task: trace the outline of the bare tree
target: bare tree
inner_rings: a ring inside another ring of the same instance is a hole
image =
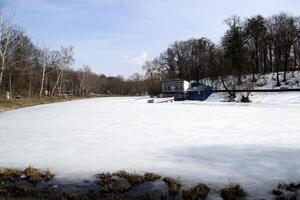
[[[39,98],[41,98],[44,90],[44,85],[46,74],[47,67],[48,63],[49,55],[49,50],[45,48],[46,49],[44,49],[39,53],[41,53],[42,67],[42,72],[41,83],[39,95]]]
[[[73,47],[71,46],[66,48],[62,47],[61,50],[61,55],[62,63],[60,73],[60,79],[59,92],[59,96],[61,96],[62,89],[64,84],[64,70],[74,63],[74,58]]]
[[[45,81],[46,77],[57,69],[56,61],[57,61],[58,56],[58,52],[56,51],[51,51],[47,48],[43,48],[40,52],[40,56],[42,68],[41,81],[39,96],[39,98],[41,98],[43,94],[44,91],[45,93],[45,87],[44,89]],[[49,92],[48,90],[47,92]],[[46,95],[48,95],[47,93]]]
[[[18,33],[17,35],[13,27],[10,23],[6,22],[3,21],[2,17],[0,17],[0,57],[1,61],[0,74],[0,86],[2,85],[3,79],[3,75],[5,71],[8,67],[8,61],[13,52],[17,50],[20,45],[20,42],[17,37],[18,37]]]
[[[56,89],[59,83],[63,72],[62,60],[61,56],[62,58],[61,52],[59,52],[57,51],[55,55],[55,57],[56,59],[52,61],[56,62],[56,80],[51,92],[51,96],[53,96]]]

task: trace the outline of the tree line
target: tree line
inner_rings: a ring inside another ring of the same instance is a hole
[[[161,91],[160,81],[164,79],[184,79],[189,81],[194,80],[198,81],[205,78],[213,80],[220,80],[224,83],[229,74],[235,78],[235,84],[242,84],[242,75],[251,75],[254,83],[258,74],[273,73],[277,75],[277,87],[287,80],[286,72],[299,70],[300,60],[300,18],[283,13],[266,18],[259,15],[244,20],[237,16],[233,16],[226,19],[227,29],[223,36],[220,44],[216,44],[206,38],[197,39],[193,38],[186,41],[177,41],[172,44],[156,58],[145,63],[143,67],[145,76],[137,73],[126,79],[120,76],[109,76],[94,73],[88,65],[78,69],[71,68],[74,62],[74,47],[62,47],[58,50],[53,50],[43,46],[34,45],[31,39],[27,36],[22,28],[0,19],[0,93],[2,97],[13,98],[19,96],[28,98],[48,96],[93,95],[142,95],[146,91],[154,95]],[[283,80],[279,78],[279,73],[283,73]]]
[[[143,67],[146,73],[147,81],[147,88],[153,94],[160,92],[160,80],[165,79],[177,79],[194,80],[198,81],[204,78],[217,79],[224,81],[224,77],[231,75],[235,78],[237,86],[242,84],[242,76],[247,74],[252,76],[252,81],[256,82],[256,74],[275,73],[277,78],[277,87],[287,80],[286,72],[299,70],[300,60],[300,18],[285,13],[281,13],[267,18],[260,15],[245,19],[235,16],[229,17],[225,22],[227,26],[227,30],[223,36],[220,44],[215,44],[207,38],[194,39],[194,38],[184,41],[179,41],[175,42],[155,59],[146,63]],[[283,78],[281,81],[278,74],[283,72]]]
[[[99,94],[106,95],[133,95],[140,94],[144,91],[143,86],[143,80],[141,75],[135,74],[126,80],[120,76],[106,76],[102,74],[96,74],[87,65],[77,70],[72,68],[74,61],[74,51],[73,47],[62,47],[58,50],[52,50],[45,46],[40,47],[33,44],[32,40],[27,36],[22,28],[1,19],[0,24],[0,93],[2,98],[9,98],[22,97],[27,98],[49,96],[74,96],[95,95]]]

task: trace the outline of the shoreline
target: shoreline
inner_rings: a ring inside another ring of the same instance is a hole
[[[93,98],[124,97],[130,97],[128,96],[88,96],[84,97],[44,97],[40,99],[39,98],[35,98],[27,99],[29,98],[19,99],[14,99],[8,100],[4,99],[0,99],[0,113],[1,113],[18,109],[23,108],[36,106],[41,105],[49,104],[66,102],[78,100],[89,99]],[[244,105],[251,104],[263,103],[264,104],[280,104],[276,101],[272,103],[268,102],[261,101],[263,102],[258,101],[258,103],[256,99],[247,103],[242,103],[237,101],[231,102],[225,100],[223,96],[217,97],[215,100],[215,96],[218,94],[224,93],[226,92],[218,92],[220,93],[215,93],[211,95],[210,99],[209,99],[205,101],[187,101],[182,103],[184,104],[188,104],[192,103],[196,104],[201,103],[230,103],[234,104],[239,103]],[[289,105],[296,105],[300,103],[296,102],[287,102],[284,104]],[[277,95],[281,95],[280,91]],[[136,99],[139,100],[144,99],[142,98],[140,99]]]
[[[257,199],[258,195],[254,191],[250,192],[238,183],[230,183],[221,187],[215,187],[201,183],[196,183],[192,185],[188,185],[179,179],[171,178],[148,172],[143,174],[137,173],[131,173],[123,170],[112,173],[106,172],[95,175],[95,180],[90,179],[79,181],[69,181],[56,179],[54,174],[48,170],[41,170],[30,166],[25,169],[7,168],[0,168],[0,199],[28,199],[32,200],[43,199],[57,199],[92,200],[96,199],[115,200],[161,200],[165,199],[172,200],[225,199],[223,200],[242,199]],[[300,190],[300,182],[295,182],[287,183],[281,182],[272,190],[266,191],[264,199],[298,199]]]
[[[100,98],[119,97],[132,97],[130,96],[123,96],[113,95],[111,96],[87,96],[81,97],[77,96],[71,97],[44,97],[40,99],[41,98],[33,98],[27,99],[29,98],[17,99],[13,99],[9,100],[5,99],[0,99],[0,113],[1,113],[18,109],[23,108],[36,106],[41,105],[57,103],[67,102],[71,101],[89,99]]]
[[[18,109],[23,108],[36,106],[41,105],[57,103],[67,102],[71,101],[87,99],[96,98],[101,98],[99,97],[44,97],[40,99],[39,98],[23,99],[11,99],[13,100],[0,99],[0,113],[1,113]]]

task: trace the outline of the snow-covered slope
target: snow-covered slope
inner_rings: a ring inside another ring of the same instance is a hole
[[[242,77],[242,80],[243,84],[239,86],[236,86],[236,89],[270,89],[291,88],[300,88],[300,71],[296,71],[294,72],[287,72],[286,76],[287,80],[286,82],[282,82],[283,78],[283,72],[280,72],[279,75],[281,83],[281,86],[277,87],[276,85],[277,81],[276,77],[276,73],[262,74],[255,75],[256,81],[252,83],[252,75],[246,75]],[[215,89],[221,90],[224,89],[223,85],[220,80],[217,80],[213,81],[207,78],[200,81],[203,83],[211,86]],[[237,80],[237,77],[233,78],[232,76],[227,76],[229,77],[225,78],[225,82],[230,88],[230,85],[235,84],[236,84]]]
[[[203,182],[208,183],[210,187],[217,188],[227,184],[239,182],[249,192],[257,198],[262,197],[268,198],[273,187],[281,181],[300,181],[300,175],[300,125],[300,104],[278,104],[254,103],[250,104],[210,102],[181,102],[158,104],[152,104],[146,103],[147,98],[99,98],[26,108],[0,114],[0,166],[7,167],[25,167],[31,164],[40,168],[48,168],[54,171],[58,178],[90,178],[97,173],[105,171],[114,171],[122,169],[140,172],[149,171],[180,178],[186,183]],[[268,102],[273,100],[264,100]]]
[[[299,104],[300,106],[300,92],[251,92],[249,98],[251,102],[251,103],[255,103],[274,104]],[[204,102],[228,102],[229,96],[230,95],[226,92],[223,92],[219,93],[214,93]],[[241,97],[245,93],[236,93],[237,98],[236,99],[237,103],[239,101]]]

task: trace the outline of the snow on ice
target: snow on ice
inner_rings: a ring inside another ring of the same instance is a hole
[[[272,189],[280,181],[300,181],[300,175],[300,103],[299,93],[289,93],[283,98],[266,94],[253,95],[254,103],[249,104],[213,102],[218,100],[222,97],[214,95],[206,102],[180,102],[157,104],[147,104],[147,98],[104,98],[92,99],[38,106],[0,113],[0,167],[24,167],[31,165],[41,168],[48,168],[56,173],[58,178],[66,178],[71,177],[75,179],[89,178],[98,173],[105,171],[114,171],[122,169],[139,172],[149,171],[180,178],[186,183],[204,182],[210,185],[221,186],[225,184],[239,182],[249,191],[254,190],[263,193]]]

